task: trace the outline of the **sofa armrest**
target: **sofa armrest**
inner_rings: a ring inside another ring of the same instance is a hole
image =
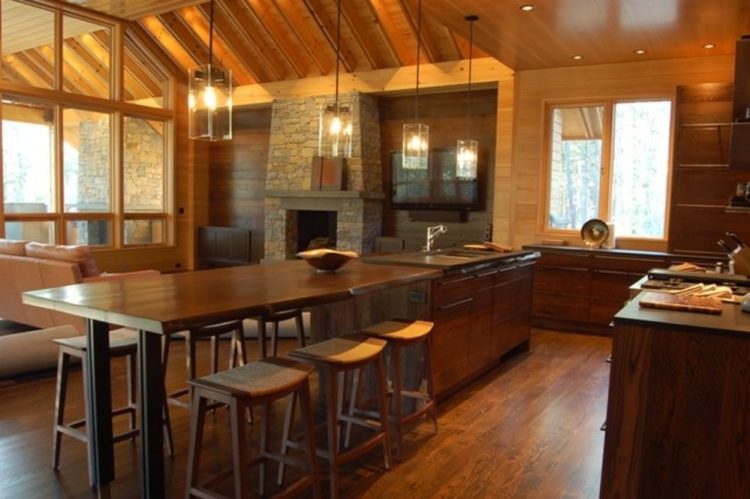
[[[137,271],[118,273],[103,273],[98,276],[82,278],[83,283],[93,282],[124,279],[140,277],[148,277],[161,275],[161,272],[157,270],[140,270],[142,271]]]

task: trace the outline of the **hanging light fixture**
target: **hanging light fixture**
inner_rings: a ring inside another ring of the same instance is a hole
[[[419,0],[418,6],[417,25],[417,48],[416,71],[416,83],[414,113],[414,122],[403,124],[402,159],[402,168],[408,170],[427,170],[428,166],[429,138],[429,126],[425,124],[419,123],[419,83],[421,40],[421,21],[422,1]]]
[[[319,121],[318,148],[318,155],[322,157],[342,158],[351,156],[352,146],[352,115],[351,108],[347,106],[341,106],[339,99],[340,48],[341,0],[338,0],[337,7],[336,38],[335,102],[321,109]]]
[[[478,145],[477,139],[458,139],[456,151],[456,177],[460,179],[473,180],[477,178],[477,167]],[[477,15],[469,15],[464,18],[470,23],[468,75],[467,108],[467,137],[471,137],[471,89],[473,34],[473,23],[479,19]]]
[[[212,141],[230,140],[232,136],[232,74],[230,70],[214,65],[212,59],[214,18],[214,0],[210,1],[209,45],[208,50],[208,63],[189,69],[189,88],[188,104],[189,112],[189,139]]]

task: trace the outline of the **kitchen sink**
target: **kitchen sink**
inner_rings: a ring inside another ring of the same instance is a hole
[[[424,252],[424,255],[445,258],[451,258],[463,260],[471,260],[488,256],[488,252],[480,252],[467,250],[445,249],[443,250],[433,250],[429,252]]]

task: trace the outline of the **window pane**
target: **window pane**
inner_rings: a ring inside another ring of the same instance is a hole
[[[550,155],[550,181],[548,197],[548,227],[554,229],[579,229],[585,221],[598,216],[602,143],[602,130],[603,106],[591,106],[589,107],[575,107],[555,108],[552,113]]]
[[[55,223],[50,221],[27,221],[19,222],[11,221],[5,223],[6,238],[16,240],[26,240],[50,244],[55,243]]]
[[[97,24],[66,15],[63,19],[63,66],[64,90],[68,92],[103,98],[110,98],[110,28]]]
[[[125,100],[131,103],[154,107],[163,107],[168,80],[163,71],[157,64],[152,56],[143,53],[137,45],[132,40],[128,35],[125,39],[124,62],[124,91],[123,95]]]
[[[64,190],[65,212],[110,212],[110,114],[66,108],[63,112],[63,124]]]
[[[125,244],[130,245],[155,244],[162,244],[165,240],[165,224],[163,220],[125,220]]]
[[[54,14],[50,11],[23,4],[12,0],[2,0],[2,30],[2,69],[0,73],[0,77],[4,81],[41,88],[53,89],[54,84],[55,65],[54,54]]]
[[[50,212],[55,210],[54,181],[54,109],[50,106],[27,103],[19,100],[12,103],[2,103],[3,165],[4,205],[6,213],[31,213]]]
[[[124,122],[125,133],[124,160],[124,201],[125,211],[129,213],[163,213],[165,209],[164,196],[165,158],[164,123],[159,121],[152,121],[130,117],[125,117]]]
[[[612,213],[617,235],[655,237],[664,238],[666,197],[667,191],[671,113],[671,101],[651,101],[647,102],[617,103],[614,107],[614,124],[612,200]]]
[[[110,222],[107,220],[76,220],[66,222],[66,244],[87,245],[106,245],[110,244]]]

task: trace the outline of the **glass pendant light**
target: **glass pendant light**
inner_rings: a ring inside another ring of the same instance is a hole
[[[210,1],[210,21],[209,32],[208,63],[190,69],[188,74],[189,84],[188,106],[189,110],[189,139],[211,141],[232,140],[232,74],[230,70],[213,65],[212,58],[214,18],[214,0]]]
[[[402,157],[402,168],[408,170],[427,170],[428,166],[429,140],[429,126],[425,124],[419,123],[419,83],[420,61],[421,37],[421,19],[422,1],[419,0],[418,6],[417,25],[417,48],[416,71],[416,84],[414,114],[414,122],[403,124]]]
[[[351,157],[352,147],[352,113],[350,107],[342,106],[339,101],[340,36],[341,0],[338,0],[337,9],[336,38],[336,60],[335,83],[335,102],[321,110],[319,121],[318,148],[318,155],[322,157]]]
[[[477,170],[478,140],[468,139],[458,139],[456,151],[456,177],[460,179],[469,180],[473,180],[477,178]],[[473,23],[479,19],[477,15],[469,15],[464,18],[470,23],[469,49],[467,105],[467,136],[471,136],[471,88],[473,35]]]

